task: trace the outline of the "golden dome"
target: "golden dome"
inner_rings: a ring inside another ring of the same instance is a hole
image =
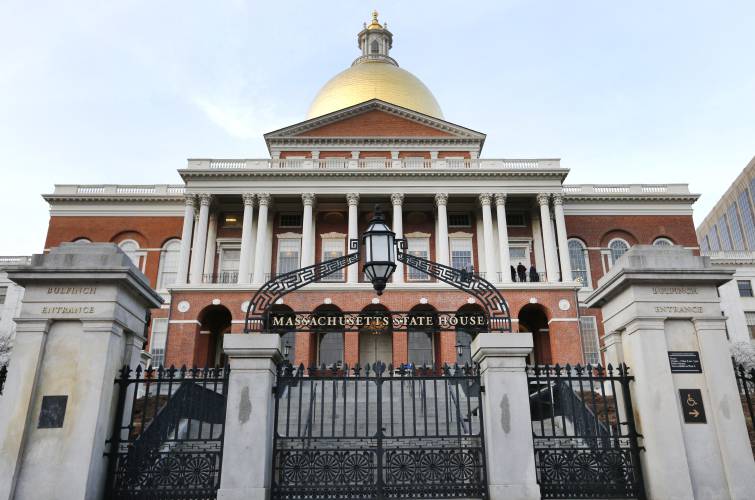
[[[313,118],[358,104],[375,98],[431,116],[442,119],[443,115],[439,105],[432,93],[420,80],[409,72],[389,62],[367,60],[356,64],[335,76],[322,87],[309,108],[307,118]]]

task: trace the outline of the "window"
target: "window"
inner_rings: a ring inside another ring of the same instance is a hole
[[[743,236],[737,213],[736,203],[732,203],[727,210],[727,216],[732,240],[733,250],[745,250],[744,236]]]
[[[749,249],[755,250],[755,218],[753,214],[748,193],[749,192],[745,189],[738,197],[737,203],[742,221],[744,232]]]
[[[470,271],[473,269],[472,253],[472,238],[450,238],[451,266],[456,269]]]
[[[301,240],[298,238],[282,238],[278,240],[278,251],[276,273],[281,274],[293,271],[299,268],[300,262]]]
[[[408,330],[408,361],[415,366],[433,365],[433,345],[431,332],[424,330]]]
[[[721,250],[727,251],[732,250],[732,246],[731,241],[726,222],[726,213],[719,218],[719,219],[715,226],[718,234],[721,245]]]
[[[127,254],[137,268],[141,269],[141,262],[142,252],[139,251],[139,246],[137,242],[129,239],[130,240],[125,240],[119,243],[119,247]]]
[[[715,229],[715,225],[709,232],[707,236],[710,246],[710,250],[715,252],[720,250],[720,246],[717,235]]]
[[[218,275],[215,281],[217,283],[234,283],[238,281],[238,273],[240,265],[240,260],[241,252],[240,248],[226,247],[221,247],[220,256],[220,260],[218,270]]]
[[[580,316],[580,327],[584,359],[586,364],[597,365],[601,362],[597,325],[596,316]]]
[[[287,214],[283,213],[285,214],[280,214],[279,223],[280,228],[295,228],[302,227],[303,214],[291,213]]]
[[[222,228],[238,228],[242,227],[243,223],[243,215],[236,213],[227,213],[223,214],[222,221]]]
[[[585,246],[580,240],[574,239],[570,239],[568,242],[568,249],[573,278],[581,283],[583,287],[589,287],[590,285],[587,266],[587,255]]]
[[[506,215],[507,226],[520,227],[526,227],[526,218],[524,212],[507,212]]]
[[[177,277],[181,240],[174,239],[169,241],[163,246],[160,258],[158,276],[158,289],[163,290],[167,289],[167,286],[175,283]]]
[[[509,248],[510,260],[511,264],[515,267],[520,263],[527,265],[529,265],[528,246],[514,246],[510,245]]]
[[[740,297],[753,297],[753,293],[752,284],[750,280],[737,280],[737,284],[739,292]]]
[[[6,300],[8,287],[0,287],[0,305],[4,304]]]
[[[701,244],[701,250],[706,252],[709,251],[710,251],[710,246],[708,240],[708,236],[706,236],[702,239]]]
[[[73,243],[82,243],[84,244],[91,243],[91,240],[90,240],[86,238],[79,238],[75,240],[73,240]]]
[[[745,311],[746,322],[751,340],[755,340],[755,312],[751,312]]]
[[[429,238],[407,238],[407,250],[408,254],[429,260]],[[431,277],[422,271],[407,266],[408,270],[408,280],[413,281],[429,281]]]
[[[339,364],[343,360],[344,344],[344,336],[343,332],[337,331],[332,331],[330,332],[325,332],[320,334],[319,349],[319,359],[318,361],[320,365],[325,365],[329,367]]]
[[[331,238],[322,240],[322,261],[326,261],[344,256],[344,250],[345,240],[340,238],[337,239]],[[341,269],[321,279],[324,281],[334,281],[336,282],[343,281],[344,277],[344,270]]]
[[[448,223],[449,227],[471,227],[471,218],[469,213],[452,213],[448,215]]]
[[[629,248],[629,246],[627,242],[621,239],[615,239],[610,242],[608,246],[610,251],[611,259],[612,264],[616,262]]]
[[[151,364],[154,367],[158,367],[163,365],[165,360],[165,353],[168,325],[168,318],[154,318],[152,321],[152,332],[150,342],[150,353],[152,357]]]
[[[380,49],[379,48],[379,43],[377,40],[373,40],[370,45],[370,50],[371,54],[378,54]]]
[[[653,245],[656,246],[662,247],[663,246],[673,246],[673,242],[669,239],[664,237],[659,237],[661,238],[658,238],[653,241]]]

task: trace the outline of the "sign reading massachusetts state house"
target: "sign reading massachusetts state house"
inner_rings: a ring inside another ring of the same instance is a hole
[[[491,322],[485,314],[465,314],[453,312],[424,312],[419,313],[399,312],[382,313],[372,311],[370,312],[317,313],[309,312],[298,312],[270,313],[267,324],[270,331],[302,331],[334,329],[347,331],[368,330],[380,333],[387,330],[398,331],[413,329],[453,330],[458,328],[479,331],[485,331]],[[497,318],[493,317],[491,323],[496,324]]]

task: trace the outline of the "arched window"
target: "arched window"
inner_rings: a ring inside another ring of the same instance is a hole
[[[82,237],[75,240],[73,240],[73,243],[85,244],[92,243],[91,240]]]
[[[175,283],[177,277],[180,248],[181,241],[176,238],[165,243],[162,249],[160,257],[158,276],[158,289],[162,290],[166,289],[168,285]]]
[[[608,247],[610,251],[611,259],[611,264],[614,264],[629,248],[629,244],[622,239],[617,238],[610,241]]]
[[[314,310],[314,316],[318,319],[318,323],[323,325],[313,329],[318,339],[318,364],[328,367],[340,366],[344,358],[344,341],[343,314],[337,306],[331,305],[323,305]]]
[[[136,241],[129,239],[119,242],[119,246],[123,252],[127,254],[137,268],[142,269],[141,264],[142,257],[143,253],[139,251],[139,245]]]
[[[581,283],[583,287],[590,287],[590,282],[587,255],[587,250],[583,242],[578,239],[570,239],[568,242],[568,246],[569,256],[572,273],[573,278]]]
[[[675,244],[669,239],[664,237],[660,237],[656,239],[655,239],[653,243],[654,246],[672,246]]]
[[[409,315],[409,324],[407,329],[408,343],[408,363],[416,367],[428,365],[433,365],[434,359],[433,338],[436,331],[438,322],[436,309],[429,305],[417,305],[410,310]]]
[[[373,54],[378,54],[380,50],[379,46],[379,42],[377,40],[373,40],[370,45],[370,52]]]

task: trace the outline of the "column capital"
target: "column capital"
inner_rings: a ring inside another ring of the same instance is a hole
[[[563,195],[559,193],[555,194],[553,194],[553,204],[556,205],[563,205]]]
[[[495,196],[494,194],[495,198],[496,205],[501,206],[505,206],[507,198],[507,194],[505,193],[496,193]]]
[[[551,195],[547,193],[541,193],[537,195],[537,200],[539,205],[542,206],[548,206],[549,204],[550,199]]]
[[[349,206],[354,206],[358,205],[360,198],[360,197],[359,193],[347,193],[346,196],[347,202]]]
[[[271,202],[271,197],[269,193],[268,193],[262,192],[264,193],[257,193],[257,197],[258,203],[261,206],[269,206]]]
[[[311,206],[314,204],[315,198],[315,194],[313,193],[302,193],[301,197],[302,197],[303,204],[306,206]]]
[[[242,194],[243,204],[246,206],[254,206],[255,196],[257,196],[253,193],[244,193]]]
[[[437,193],[435,196],[435,202],[437,206],[446,206],[448,201],[448,194],[446,193]]]
[[[185,205],[187,206],[191,206],[192,208],[196,208],[196,195],[192,194],[187,194],[184,196],[185,200]]]
[[[478,196],[480,204],[484,207],[485,206],[490,206],[492,201],[493,195],[490,193],[482,193]]]
[[[392,193],[391,196],[391,201],[393,206],[401,206],[403,203],[404,198],[404,194],[402,193]]]
[[[213,198],[211,194],[207,193],[200,193],[198,196],[200,203],[201,206],[210,206],[212,199]]]

